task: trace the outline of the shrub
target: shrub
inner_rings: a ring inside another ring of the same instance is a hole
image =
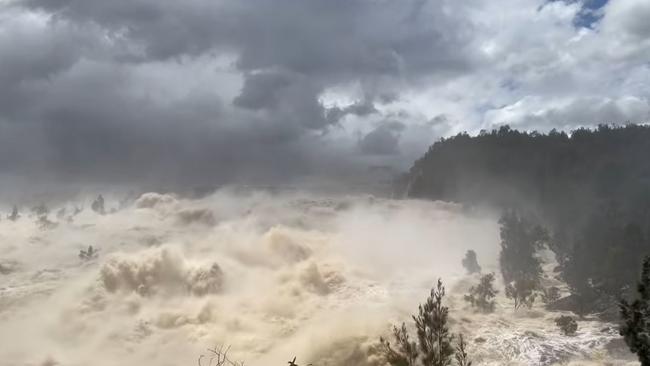
[[[566,316],[561,316],[555,319],[556,324],[561,330],[565,335],[575,335],[576,332],[578,328],[578,326],[577,322],[573,317],[564,315]]]

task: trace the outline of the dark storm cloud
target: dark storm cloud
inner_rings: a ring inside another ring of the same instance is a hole
[[[382,123],[373,130],[364,136],[359,142],[359,147],[364,154],[375,155],[388,155],[397,154],[400,136],[401,132],[405,129],[405,125],[399,122],[393,121],[387,121]]]
[[[214,1],[210,0],[24,0],[1,4],[0,33],[0,78],[3,84],[0,101],[0,167],[5,173],[46,178],[112,181],[146,180],[225,181],[242,177],[262,180],[310,174],[319,167],[318,157],[337,155],[319,140],[346,115],[365,116],[379,114],[374,105],[375,95],[397,97],[400,90],[391,86],[393,82],[420,83],[429,78],[438,79],[463,72],[474,62],[467,46],[472,28],[464,20],[462,7],[450,1],[317,0]],[[367,97],[346,107],[325,107],[319,98],[328,87],[358,81]],[[229,72],[242,78],[241,91],[232,83],[222,87],[207,66],[194,73],[193,64],[209,63],[222,56],[234,59]],[[394,130],[383,127],[366,136],[362,150],[390,152]],[[215,80],[214,92],[205,86],[184,92],[178,91],[203,79]],[[223,94],[234,94],[234,99],[224,99]],[[346,159],[332,158],[328,164]],[[168,81],[169,74],[179,76]],[[168,92],[174,97],[160,97]]]

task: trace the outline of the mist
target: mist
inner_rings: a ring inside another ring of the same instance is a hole
[[[542,352],[562,359],[583,357],[590,349],[601,347],[614,336],[610,333],[589,334],[567,341],[554,341],[556,330],[545,325],[543,318],[555,316],[538,309],[516,313],[505,298],[499,299],[500,316],[490,317],[475,314],[461,298],[471,281],[460,264],[467,249],[475,250],[485,272],[498,269],[499,229],[495,212],[442,202],[386,199],[368,195],[326,196],[295,192],[283,194],[221,190],[200,199],[184,199],[170,194],[146,193],[115,212],[103,216],[87,209],[68,220],[62,215],[55,226],[45,230],[28,214],[16,221],[0,220],[2,280],[0,311],[0,342],[12,345],[1,350],[0,357],[7,365],[112,365],[118,362],[128,366],[193,364],[209,347],[230,346],[229,358],[253,365],[283,364],[295,356],[303,362],[318,365],[384,365],[377,347],[379,337],[387,334],[392,326],[408,319],[439,277],[448,286],[453,329],[484,340],[470,348],[480,365],[497,365],[507,361],[526,366]],[[85,261],[78,254],[92,244],[96,255]],[[605,326],[595,321],[580,325],[585,329]],[[106,201],[106,208],[117,207],[118,201]]]
[[[104,217],[86,209],[70,223],[62,222],[54,229],[43,231],[30,218],[1,222],[3,273],[0,338],[3,344],[11,343],[0,356],[7,364],[46,364],[54,361],[67,365],[111,365],[117,361],[126,365],[163,364],[191,364],[206,348],[219,344],[231,345],[231,356],[251,364],[282,364],[291,355],[323,364],[338,364],[350,357],[362,357],[366,363],[364,348],[377,340],[391,320],[409,312],[438,277],[443,277],[452,283],[463,275],[459,260],[471,245],[486,263],[496,261],[496,225],[490,214],[462,211],[459,207],[444,203],[384,200],[368,196],[316,197],[304,194],[272,195],[261,192],[243,195],[224,190],[199,200],[186,200],[155,193],[144,194],[127,208]],[[100,251],[97,260],[81,261],[77,254],[89,245]],[[331,359],[318,354],[334,352]]]
[[[642,290],[650,287],[650,27],[650,7],[647,0],[340,0],[0,0],[0,345],[0,366],[183,365],[213,366],[214,350],[227,350],[231,365],[392,366],[614,365],[650,365],[650,298]]]

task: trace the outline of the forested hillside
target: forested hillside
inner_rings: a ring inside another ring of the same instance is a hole
[[[407,194],[412,197],[446,200],[474,204],[486,204],[503,209],[514,209],[536,220],[550,232],[549,244],[559,257],[563,276],[574,294],[575,309],[586,312],[596,310],[603,303],[611,304],[628,290],[638,276],[638,269],[644,253],[650,253],[650,127],[639,125],[620,127],[601,125],[596,130],[580,129],[568,133],[553,131],[547,134],[520,132],[505,126],[490,132],[483,131],[477,136],[462,134],[436,142],[421,159],[415,162],[407,177]]]

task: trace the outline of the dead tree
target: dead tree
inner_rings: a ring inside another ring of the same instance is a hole
[[[230,349],[230,345],[224,349],[223,345],[212,349],[206,349],[210,353],[207,355],[200,355],[198,359],[198,366],[244,366],[244,362],[233,361],[229,359],[227,354]],[[203,362],[204,359],[209,359],[208,363]]]

